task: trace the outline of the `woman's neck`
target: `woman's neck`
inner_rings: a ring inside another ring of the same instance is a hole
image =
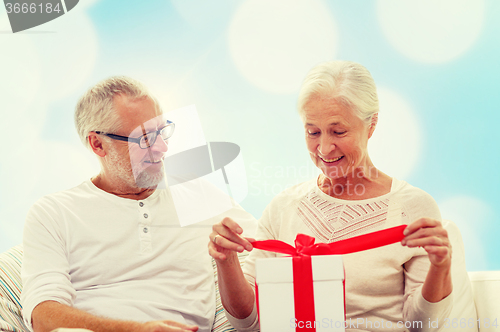
[[[322,174],[318,177],[317,184],[320,190],[326,194],[333,197],[346,200],[362,200],[381,196],[390,192],[392,182],[392,178],[381,172],[373,166],[367,169],[364,167],[359,167],[350,172],[345,176],[333,178],[329,178]]]

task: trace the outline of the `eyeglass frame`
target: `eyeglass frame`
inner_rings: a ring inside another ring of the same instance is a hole
[[[132,142],[138,144],[141,149],[147,149],[149,148],[156,143],[156,141],[161,131],[165,129],[165,128],[169,126],[173,126],[172,134],[169,137],[165,138],[161,138],[165,140],[168,139],[172,136],[175,129],[175,123],[169,120],[167,120],[167,125],[155,131],[148,132],[143,132],[145,133],[141,136],[136,138],[119,135],[98,131],[94,131],[95,133],[100,135],[104,135],[112,139],[121,141]],[[147,134],[153,133],[153,132],[157,133],[156,134],[153,142],[149,142],[149,140],[145,141],[147,142],[147,146],[145,148],[141,147],[141,146],[140,142],[142,137],[146,136],[146,140],[147,138]]]

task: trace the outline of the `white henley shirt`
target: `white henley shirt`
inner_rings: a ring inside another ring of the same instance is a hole
[[[237,206],[221,215],[191,226],[180,227],[169,189],[158,189],[148,198],[138,201],[119,197],[101,190],[88,180],[75,188],[46,196],[35,203],[28,213],[24,230],[24,258],[22,270],[23,290],[22,295],[23,313],[26,324],[31,327],[31,314],[37,304],[51,300],[100,316],[123,320],[146,321],[167,319],[200,326],[200,331],[210,331],[215,313],[215,296],[213,270],[207,247],[212,224],[220,221],[222,217],[228,216],[242,224],[255,221],[252,216]],[[192,202],[192,208],[196,210],[196,202]]]

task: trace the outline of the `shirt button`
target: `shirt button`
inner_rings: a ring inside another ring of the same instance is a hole
[[[144,206],[144,203],[143,202],[139,202],[139,206],[142,207]]]
[[[146,233],[148,233],[148,229],[146,226],[144,229],[143,227],[143,232]]]
[[[148,214],[146,213],[143,214],[144,218],[148,218]]]

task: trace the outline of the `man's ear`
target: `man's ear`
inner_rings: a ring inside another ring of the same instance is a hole
[[[372,114],[371,121],[369,129],[369,133],[368,138],[371,138],[378,122],[378,113]]]
[[[90,146],[93,152],[97,155],[101,157],[103,157],[107,154],[103,147],[103,142],[99,135],[94,132],[90,132],[87,139]]]

